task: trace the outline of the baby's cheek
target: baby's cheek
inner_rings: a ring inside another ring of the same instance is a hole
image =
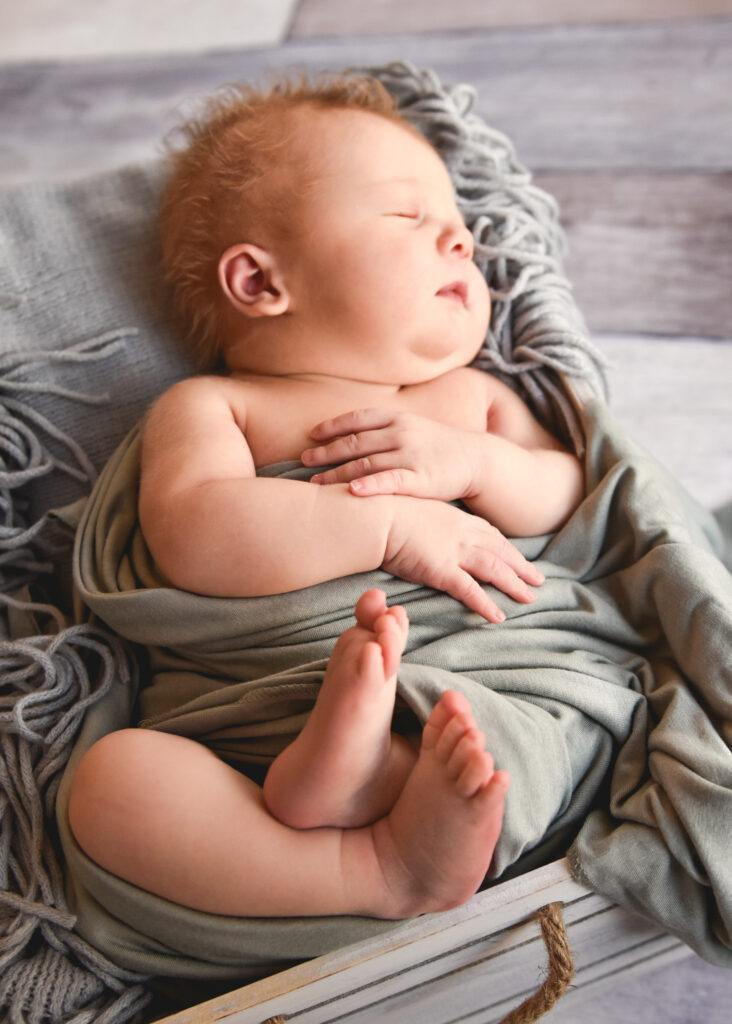
[[[480,320],[485,326],[485,330],[487,330],[490,318],[491,308],[490,294],[486,280],[477,265],[473,263],[471,272],[472,278],[470,284],[472,293],[475,299],[475,305],[476,319]]]

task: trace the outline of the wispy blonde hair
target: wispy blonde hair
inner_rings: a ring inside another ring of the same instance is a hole
[[[286,195],[273,196],[266,183],[288,141],[287,114],[304,106],[319,110],[365,110],[405,124],[397,111],[394,99],[377,79],[362,75],[337,76],[327,75],[312,80],[281,78],[266,91],[244,84],[229,85],[208,99],[199,115],[185,121],[167,141],[171,173],[161,199],[160,227],[165,273],[172,284],[178,309],[189,325],[191,339],[201,368],[210,368],[220,359],[227,329],[228,307],[218,282],[218,260],[229,245],[252,238],[244,236],[266,220],[273,230],[286,231],[291,210]]]

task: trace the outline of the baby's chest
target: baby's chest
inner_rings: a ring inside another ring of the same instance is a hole
[[[313,446],[311,431],[317,424],[355,410],[376,407],[396,415],[402,413],[422,416],[462,430],[479,431],[486,429],[486,405],[485,390],[467,377],[461,381],[445,379],[403,388],[387,402],[374,404],[370,396],[346,392],[341,395],[330,392],[317,394],[315,390],[285,389],[275,397],[270,395],[267,402],[249,401],[248,407],[246,435],[256,466],[260,467],[282,461],[299,460],[304,449]]]
[[[467,371],[456,375],[451,374],[425,384],[403,389],[400,395],[399,411],[415,414],[444,423],[455,428],[470,431],[485,431],[487,422],[487,396],[482,374],[478,371]]]

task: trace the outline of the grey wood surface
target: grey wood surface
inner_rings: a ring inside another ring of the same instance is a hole
[[[462,28],[471,30],[485,27],[590,22],[640,21],[681,18],[698,18],[732,13],[732,0],[636,0],[499,0],[462,0],[458,3],[447,4],[442,0],[413,0],[396,4],[393,0],[371,0],[367,3],[349,3],[342,0],[300,0],[291,30],[292,36],[389,34],[395,32],[453,31]]]
[[[732,500],[732,343],[698,338],[652,338],[627,334],[600,337],[598,341],[609,361],[608,374],[611,408],[616,418],[706,507],[715,509]]]
[[[700,173],[598,172],[580,173],[569,171],[535,175],[536,183],[557,197],[569,243],[566,269],[591,330],[732,338],[732,173]]]
[[[276,69],[340,68],[404,59],[435,70],[446,82],[468,81],[477,89],[476,111],[514,140],[520,157],[561,198],[570,245],[570,269],[591,330],[732,337],[730,286],[732,150],[732,18],[708,21],[555,27],[445,34],[290,42],[274,49],[69,64],[45,63],[0,67],[0,184],[37,178],[74,176],[157,154],[161,137],[196,97],[236,78],[266,79]]]
[[[447,82],[469,82],[478,90],[477,112],[513,138],[522,159],[536,171],[727,171],[732,163],[732,18],[707,21],[648,23],[637,25],[573,26],[364,38],[342,38],[289,42],[278,47],[244,51],[56,64],[0,65],[0,182],[32,174],[65,173],[87,165],[93,140],[99,145],[98,161],[114,166],[130,144],[153,146],[163,128],[172,123],[178,102],[237,78],[260,78],[277,69],[333,69],[405,59],[434,70]]]

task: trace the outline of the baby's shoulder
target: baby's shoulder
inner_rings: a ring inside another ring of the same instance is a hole
[[[237,391],[237,385],[232,377],[214,374],[201,374],[181,379],[172,385],[157,398],[155,405],[161,405],[174,406],[182,404],[202,402],[218,396],[228,397]]]
[[[486,401],[489,406],[507,404],[511,406],[525,406],[525,402],[514,389],[490,372],[473,367],[465,367],[453,372],[463,375],[458,378],[460,385],[474,392],[479,392],[485,396]]]
[[[159,396],[152,405],[146,418],[146,425],[184,418],[208,413],[213,407],[227,406],[233,411],[243,411],[246,401],[246,389],[231,377],[209,374],[203,374],[182,379],[174,384]]]
[[[490,405],[507,397],[515,396],[514,392],[496,377],[486,371],[470,366],[457,368],[448,372],[434,382],[437,389],[447,394],[453,394],[457,397],[466,400],[470,398],[479,401],[485,401],[486,405]]]

